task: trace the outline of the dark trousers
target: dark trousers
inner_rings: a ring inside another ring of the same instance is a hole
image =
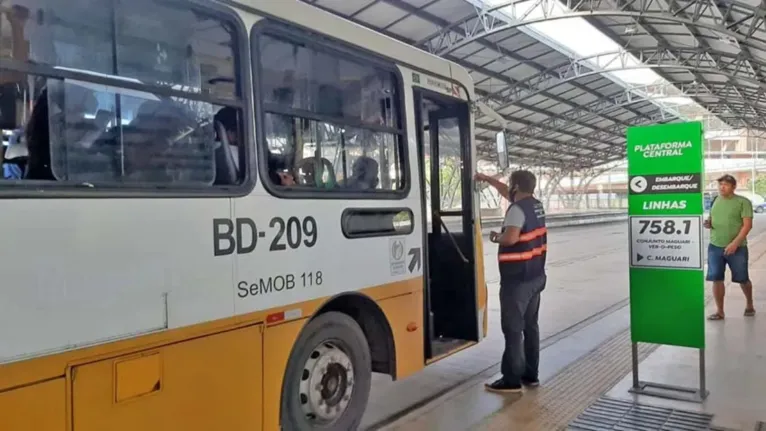
[[[540,337],[538,319],[541,293],[545,286],[546,280],[545,275],[537,279],[525,282],[520,282],[516,280],[501,280],[500,297],[501,325],[505,340],[505,348],[501,364],[501,371],[506,382],[510,384],[519,384],[522,378],[528,380],[538,380],[538,375],[540,348]]]

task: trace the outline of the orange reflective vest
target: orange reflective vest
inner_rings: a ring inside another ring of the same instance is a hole
[[[498,251],[499,268],[502,281],[526,281],[535,279],[545,274],[545,266],[547,251],[547,229],[545,223],[545,213],[542,203],[533,197],[529,197],[516,202],[512,205],[519,207],[524,213],[525,219],[518,242],[511,246],[499,246]]]

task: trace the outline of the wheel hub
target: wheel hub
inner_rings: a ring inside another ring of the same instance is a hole
[[[309,420],[321,423],[329,423],[341,416],[348,406],[354,388],[354,370],[348,355],[331,342],[326,342],[314,348],[303,368],[303,373],[299,387],[300,399],[303,412]]]

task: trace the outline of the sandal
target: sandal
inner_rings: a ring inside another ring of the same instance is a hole
[[[713,321],[724,320],[724,316],[716,312],[712,314],[707,317],[708,320]]]
[[[744,313],[744,316],[751,317],[755,315],[755,309],[746,309]]]

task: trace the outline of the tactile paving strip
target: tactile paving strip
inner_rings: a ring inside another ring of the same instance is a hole
[[[626,431],[710,431],[713,415],[638,404],[633,402],[602,397],[589,407],[566,428],[571,431],[605,431],[609,430]]]
[[[630,331],[626,330],[607,341],[596,349],[567,368],[537,389],[527,391],[522,397],[507,408],[490,417],[474,430],[554,431],[566,429],[568,424],[631,371],[631,346]],[[643,360],[659,346],[647,344],[639,344],[639,360]]]

